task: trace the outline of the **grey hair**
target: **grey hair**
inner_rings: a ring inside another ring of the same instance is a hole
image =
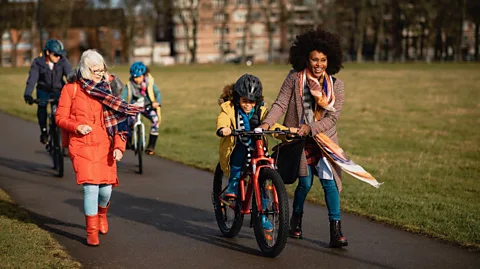
[[[84,79],[92,80],[92,73],[91,68],[94,66],[99,65],[103,65],[105,70],[102,80],[107,81],[108,81],[109,73],[108,75],[107,69],[108,67],[103,57],[98,51],[91,49],[90,49],[83,52],[79,63],[78,69]]]

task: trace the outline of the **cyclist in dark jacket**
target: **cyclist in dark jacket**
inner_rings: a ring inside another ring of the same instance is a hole
[[[51,39],[47,41],[44,51],[41,56],[37,58],[32,62],[24,94],[24,98],[25,102],[31,105],[34,101],[32,94],[36,83],[37,87],[36,92],[37,98],[40,102],[38,104],[37,116],[41,131],[40,141],[44,144],[48,143],[47,124],[47,109],[48,99],[58,99],[61,91],[65,84],[64,77],[65,76],[72,71],[72,67],[67,58],[66,57],[66,52],[62,43],[59,40]]]

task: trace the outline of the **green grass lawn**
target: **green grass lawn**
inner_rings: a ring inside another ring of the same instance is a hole
[[[33,220],[27,211],[19,207],[13,203],[6,193],[0,190],[0,268],[81,268],[81,264],[72,259],[66,252],[51,236],[48,232],[38,227]]]
[[[336,76],[345,82],[345,104],[338,123],[340,145],[355,162],[361,165],[381,182],[386,182],[378,190],[349,176],[344,176],[344,190],[341,197],[343,210],[376,219],[410,231],[426,234],[465,246],[480,248],[480,188],[478,184],[480,177],[480,84],[480,64],[362,64],[358,65],[349,65]],[[218,161],[218,139],[215,135],[215,121],[219,110],[217,99],[224,84],[234,82],[242,73],[249,72],[262,78],[266,100],[269,106],[273,102],[289,69],[286,65],[259,65],[250,67],[229,65],[193,66],[155,67],[152,72],[163,96],[163,118],[157,152],[160,156],[205,169],[213,169]],[[1,69],[0,82],[0,110],[34,121],[36,108],[25,105],[22,96],[29,69]],[[323,192],[317,180],[308,198],[323,205]],[[128,67],[113,67],[110,72],[117,73],[124,82],[128,79]],[[32,134],[32,139],[38,140],[38,134]],[[289,186],[289,191],[293,191],[294,186]]]

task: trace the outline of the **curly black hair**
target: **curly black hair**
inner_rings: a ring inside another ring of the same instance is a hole
[[[327,56],[328,64],[326,72],[331,75],[338,73],[343,66],[342,64],[343,60],[343,53],[338,35],[332,33],[321,29],[312,30],[297,36],[293,44],[290,49],[289,56],[289,62],[295,71],[299,72],[303,70],[307,67],[309,55],[312,51],[316,50],[323,53]]]

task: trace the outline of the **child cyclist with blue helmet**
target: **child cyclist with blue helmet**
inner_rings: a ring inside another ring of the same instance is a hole
[[[222,95],[219,100],[221,111],[217,118],[217,135],[221,137],[219,149],[220,159],[220,165],[224,175],[229,177],[228,185],[223,195],[225,199],[234,200],[237,196],[238,185],[242,170],[254,145],[252,143],[251,139],[247,137],[237,137],[231,136],[232,129],[239,130],[254,130],[260,123],[267,114],[267,110],[263,103],[262,86],[260,79],[253,75],[245,74],[239,78],[235,84],[226,86]],[[273,226],[266,215],[262,215],[262,225],[264,230],[268,232],[273,230]],[[272,128],[289,129],[279,124],[275,124]],[[269,200],[262,197],[262,203],[265,207]]]
[[[161,95],[160,91],[154,82],[154,78],[150,73],[146,65],[141,62],[134,62],[130,68],[130,78],[123,90],[120,97],[130,104],[136,103],[144,106],[145,110],[141,113],[150,120],[152,124],[151,125],[150,135],[148,145],[145,152],[150,155],[154,155],[155,146],[159,133],[159,126],[161,122]],[[129,117],[129,124],[133,125],[136,117]]]

